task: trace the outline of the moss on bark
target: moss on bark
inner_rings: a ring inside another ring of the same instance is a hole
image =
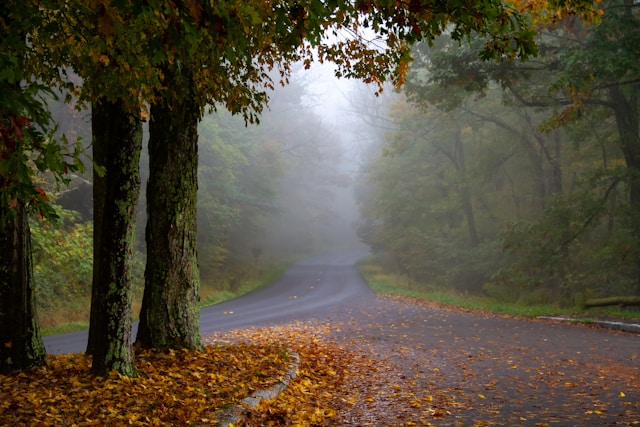
[[[131,271],[136,210],[140,187],[139,158],[142,145],[142,126],[136,114],[130,114],[125,108],[123,102],[102,100],[93,105],[92,126],[94,137],[94,161],[106,170],[105,176],[94,175],[94,266],[89,339],[87,353],[93,355],[92,372],[98,375],[105,375],[114,369],[126,376],[135,376],[135,366],[131,345],[131,295],[132,290]]]
[[[149,150],[150,174],[147,186],[147,225],[146,229],[147,257],[144,292],[137,338],[137,343],[144,347],[200,349],[202,345],[199,328],[199,291],[200,285],[196,246],[197,210],[197,168],[198,164],[197,141],[197,126],[200,115],[200,108],[190,98],[179,101],[163,99],[151,107]]]

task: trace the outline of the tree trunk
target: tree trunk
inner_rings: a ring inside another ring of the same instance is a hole
[[[619,134],[620,147],[625,159],[626,166],[629,171],[629,181],[628,185],[631,229],[639,251],[640,249],[640,120],[638,104],[638,89],[632,86],[625,92],[619,87],[609,88],[609,97],[612,102]],[[635,273],[636,293],[640,296],[640,257],[636,257],[635,266]]]
[[[4,220],[0,227],[0,296],[0,373],[6,373],[17,370],[32,368],[46,364],[46,352],[40,333],[35,305],[32,263],[31,238],[30,229],[28,223],[28,215],[24,202],[18,200],[13,216],[9,211],[11,207],[4,205],[0,206],[3,211],[0,215]]]
[[[196,250],[197,158],[197,126],[200,116],[200,110],[192,100],[172,101],[164,99],[151,106],[149,152],[150,174],[147,186],[147,224],[146,228],[147,260],[145,275],[145,285],[136,344],[150,348],[175,348],[198,349],[202,346],[199,325],[199,274]]]
[[[640,306],[640,296],[619,296],[617,297],[613,297],[594,299],[588,300],[584,303],[584,307],[588,308],[595,307],[610,306],[614,305],[629,306]]]
[[[31,236],[28,220],[28,211],[24,200],[12,200],[16,194],[6,194],[9,187],[16,184],[15,179],[19,179],[19,174],[13,174],[11,170],[4,170],[0,176],[0,374],[18,370],[46,365],[46,351],[40,333],[36,310],[33,276]],[[21,155],[24,150],[23,137],[8,130],[15,125],[6,126],[22,113],[19,102],[15,102],[16,95],[26,101],[30,96],[22,91],[20,83],[9,83],[4,78],[0,115],[0,161],[8,161],[3,166],[10,166],[14,161],[8,160],[17,153]],[[0,7],[0,20],[3,24],[0,34],[4,41],[10,34],[16,37],[15,45],[10,42],[2,48],[9,54],[21,59],[26,45],[26,29],[19,25],[15,14],[25,13],[25,9],[18,12],[8,2],[1,2]],[[14,101],[6,103],[7,98]]]
[[[469,184],[466,167],[466,162],[465,158],[464,145],[462,140],[461,129],[458,127],[456,131],[456,146],[455,150],[456,154],[456,166],[461,176],[461,182],[459,192],[468,230],[470,247],[474,248],[478,246],[479,240],[473,207],[470,193]]]
[[[131,270],[136,207],[140,191],[139,160],[142,143],[142,128],[137,113],[131,114],[125,109],[123,101],[113,102],[102,99],[93,105],[92,126],[94,141],[94,161],[106,171],[102,177],[94,170],[94,258],[93,281],[90,326],[87,353],[93,356],[92,372],[97,375],[105,375],[114,369],[126,376],[135,376],[135,368],[131,344]]]

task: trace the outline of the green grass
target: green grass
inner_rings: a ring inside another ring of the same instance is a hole
[[[562,308],[551,304],[527,305],[501,302],[486,296],[457,292],[453,290],[445,290],[434,287],[418,287],[418,285],[409,285],[406,280],[400,278],[396,275],[385,273],[372,259],[366,259],[358,264],[359,270],[372,289],[377,293],[383,294],[405,296],[422,300],[429,301],[448,306],[485,311],[514,316],[530,317],[549,316],[573,316],[578,314],[582,317],[590,315],[597,316],[607,315],[621,317],[640,318],[640,311],[615,307],[605,307],[587,310],[578,307],[568,308]]]
[[[88,322],[76,321],[78,322],[73,322],[61,324],[52,327],[42,328],[41,333],[44,336],[59,334],[64,333],[73,332],[82,330],[86,330],[90,327]]]
[[[211,305],[236,298],[254,290],[261,288],[276,280],[286,271],[287,265],[282,264],[258,273],[257,277],[246,280],[234,291],[217,289],[214,285],[203,284],[201,290],[202,298],[199,306],[203,307]],[[88,314],[88,310],[82,315],[75,312],[70,313],[70,304],[60,304],[59,309],[54,312],[47,321],[50,325],[41,328],[41,334],[44,336],[89,329]],[[140,306],[140,301],[134,301],[134,322],[138,318],[137,314]],[[87,320],[77,320],[70,322],[64,322],[57,319],[77,318],[86,316]],[[84,302],[85,307],[89,302],[88,300]]]
[[[288,266],[280,265],[272,268],[259,274],[257,278],[245,281],[235,290],[223,290],[217,289],[213,286],[209,285],[203,285],[202,294],[202,298],[200,304],[201,308],[233,299],[263,287],[271,283],[280,277],[286,270]]]

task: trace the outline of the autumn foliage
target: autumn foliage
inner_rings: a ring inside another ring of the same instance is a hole
[[[142,351],[137,353],[138,378],[129,378],[113,372],[106,378],[93,376],[89,372],[90,359],[80,354],[50,356],[48,366],[14,375],[0,377],[0,425],[40,425],[44,426],[79,425],[184,425],[210,422],[215,419],[215,410],[238,402],[255,390],[268,387],[277,381],[287,367],[288,351],[280,346],[236,345],[232,346],[210,345],[202,352],[175,351],[161,352]]]

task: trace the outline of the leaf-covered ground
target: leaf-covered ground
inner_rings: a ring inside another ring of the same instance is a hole
[[[209,423],[215,420],[215,409],[239,401],[255,390],[269,387],[281,377],[287,366],[289,357],[286,349],[279,346],[235,345],[231,347],[210,345],[202,352],[172,351],[163,353],[144,351],[137,353],[138,378],[127,378],[114,373],[107,378],[95,377],[89,374],[89,359],[79,354],[50,356],[48,366],[27,372],[0,377],[0,426],[142,425],[186,425],[196,423]]]
[[[51,357],[49,366],[31,372],[0,377],[0,425],[59,426],[70,425],[216,425],[216,411],[234,405],[257,389],[269,388],[281,378],[290,362],[289,349],[300,354],[297,376],[279,397],[244,410],[244,419],[238,425],[251,426],[570,426],[640,425],[640,336],[534,322],[498,318],[480,313],[465,313],[403,299],[382,297],[376,305],[358,309],[326,322],[306,321],[278,327],[242,330],[209,337],[206,352],[139,353],[138,358],[139,378],[129,379],[116,375],[103,379],[88,375],[88,360],[79,355]]]

